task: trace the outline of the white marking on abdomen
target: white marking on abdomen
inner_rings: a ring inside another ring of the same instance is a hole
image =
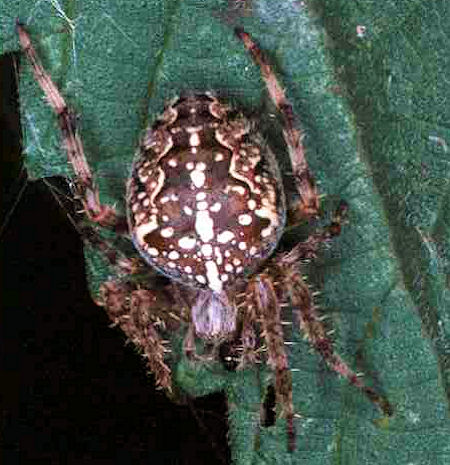
[[[201,145],[200,144],[200,140],[199,136],[197,132],[193,132],[195,133],[192,133],[189,139],[189,145],[192,147]]]
[[[171,260],[177,260],[180,256],[178,252],[176,251],[172,251],[168,254],[168,258]]]
[[[197,211],[196,216],[195,229],[197,233],[200,237],[203,242],[207,242],[211,241],[214,237],[214,233],[213,229],[214,223],[207,210],[203,210],[201,211]]]
[[[168,227],[160,231],[161,236],[166,238],[171,237],[174,233],[174,229],[172,227]]]
[[[196,169],[197,170],[193,170],[190,174],[191,179],[194,185],[198,188],[202,187],[204,185],[206,177],[204,173],[205,172],[200,171]]]
[[[221,207],[221,203],[217,202],[215,203],[209,208],[211,212],[216,212],[220,211]]]
[[[261,234],[262,239],[271,235],[274,227],[276,228],[279,224],[279,216],[276,210],[272,204],[272,208],[270,208],[263,206],[259,209],[255,210],[255,213],[258,217],[267,219],[271,222],[266,228],[262,229]]]
[[[152,215],[150,218],[151,222],[145,223],[141,225],[135,229],[135,235],[139,244],[146,244],[144,240],[144,236],[150,233],[156,229],[158,228],[158,224],[156,220],[156,216]]]
[[[188,236],[184,236],[178,240],[178,244],[181,248],[186,249],[191,249],[195,246],[196,242],[196,239]]]
[[[238,216],[238,221],[241,225],[246,226],[251,224],[252,220],[251,216],[247,214],[242,214]]]
[[[222,232],[217,236],[217,241],[220,243],[226,243],[230,241],[234,237],[234,233],[230,231],[226,230]]]
[[[206,257],[210,257],[212,255],[213,251],[212,246],[209,244],[205,244],[201,246],[201,250],[202,254]]]
[[[157,167],[158,172],[157,173],[157,184],[155,188],[153,190],[150,195],[150,201],[151,205],[155,205],[154,201],[156,197],[160,192],[165,182],[165,174],[163,170],[159,167]]]
[[[217,292],[221,292],[222,290],[222,282],[219,278],[219,271],[217,266],[215,262],[213,261],[208,261],[205,263],[206,271],[206,275],[209,283],[209,287],[213,290]]]

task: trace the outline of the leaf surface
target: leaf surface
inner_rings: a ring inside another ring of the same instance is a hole
[[[376,2],[335,0],[304,2],[254,0],[252,13],[237,20],[266,50],[301,122],[310,165],[328,199],[344,198],[350,205],[350,220],[343,233],[309,270],[311,283],[323,292],[318,303],[332,318],[337,348],[351,366],[367,374],[366,381],[384,392],[395,407],[395,417],[384,421],[364,397],[330,372],[295,331],[287,335],[294,343],[289,360],[293,371],[295,409],[303,417],[297,420],[297,451],[287,455],[283,421],[270,428],[259,427],[260,407],[269,373],[256,370],[227,374],[218,368],[192,367],[180,362],[175,375],[181,387],[196,396],[224,388],[229,398],[230,442],[234,463],[357,464],[444,464],[450,460],[447,396],[449,381],[448,305],[449,185],[448,121],[450,116],[445,97],[450,95],[448,76],[449,7],[444,1],[427,4],[417,1]],[[84,148],[99,180],[103,200],[124,209],[124,185],[141,131],[161,112],[164,103],[184,89],[217,90],[239,106],[259,116],[278,153],[283,173],[290,175],[278,124],[256,67],[223,19],[232,1],[159,1],[127,2],[115,0],[108,2],[1,2],[1,52],[19,49],[13,23],[17,16],[27,24],[47,69],[69,102],[79,113]],[[56,121],[24,62],[21,80],[21,98],[27,170],[32,177],[71,175],[60,142]],[[91,263],[92,289],[111,271]]]

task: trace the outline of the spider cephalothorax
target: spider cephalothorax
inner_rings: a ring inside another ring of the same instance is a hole
[[[387,414],[392,413],[389,403],[359,378],[335,352],[319,316],[311,293],[302,276],[301,261],[315,257],[320,244],[329,241],[340,232],[341,219],[346,210],[346,204],[341,202],[330,225],[282,253],[274,252],[286,222],[286,206],[281,179],[275,158],[252,122],[208,93],[184,95],[168,105],[163,115],[144,133],[127,186],[128,236],[144,260],[117,256],[112,247],[93,234],[86,239],[103,251],[120,276],[102,283],[100,302],[110,317],[141,350],[161,387],[171,390],[171,372],[165,360],[166,350],[158,332],[161,327],[167,331],[180,328],[180,321],[188,324],[184,347],[187,355],[206,361],[208,357],[195,357],[195,338],[203,340],[206,346],[211,346],[210,357],[229,357],[220,350],[226,342],[234,366],[241,367],[265,360],[275,374],[275,396],[287,420],[290,450],[294,448],[295,438],[293,419],[292,386],[281,321],[281,307],[287,305],[292,309],[294,322],[330,367],[363,392]],[[58,90],[42,67],[25,29],[18,23],[18,31],[21,44],[32,66],[36,78],[57,115],[68,155],[76,176],[76,190],[91,226],[113,228],[119,231],[125,222],[112,207],[101,203],[96,185],[74,126],[75,119]],[[319,215],[319,198],[306,161],[299,131],[296,127],[292,108],[265,57],[247,33],[236,29],[237,35],[260,68],[270,96],[284,120],[283,134],[289,154],[298,195],[295,205],[288,206],[295,216],[307,221]],[[142,269],[149,269],[148,264],[168,277],[162,285],[154,283],[148,271],[146,281],[142,279]],[[138,272],[141,277],[138,285],[132,278]]]

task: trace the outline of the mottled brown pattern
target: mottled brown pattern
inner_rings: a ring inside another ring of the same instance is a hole
[[[218,292],[231,286],[246,273],[251,273],[270,254],[277,243],[284,226],[285,216],[284,195],[275,159],[267,146],[258,143],[262,138],[244,116],[238,116],[213,96],[206,94],[196,94],[177,99],[145,135],[134,164],[128,190],[129,221],[135,246],[147,261],[168,276],[189,285]]]

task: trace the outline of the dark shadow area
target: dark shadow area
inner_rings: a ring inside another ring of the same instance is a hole
[[[117,329],[111,329],[106,314],[92,302],[87,290],[81,240],[46,184],[41,181],[24,184],[19,162],[20,144],[19,116],[16,101],[14,59],[9,57],[0,61],[1,102],[0,106],[2,183],[2,234],[0,238],[1,282],[0,337],[0,417],[2,421],[0,437],[1,464],[45,462],[51,464],[132,463],[141,464],[227,464],[230,460],[227,444],[226,405],[224,396],[219,394],[192,401],[187,405],[175,405],[160,391],[155,390],[152,377],[148,374],[143,361],[130,344],[126,346],[122,333]],[[56,179],[51,181],[63,192],[67,192],[65,180]]]

